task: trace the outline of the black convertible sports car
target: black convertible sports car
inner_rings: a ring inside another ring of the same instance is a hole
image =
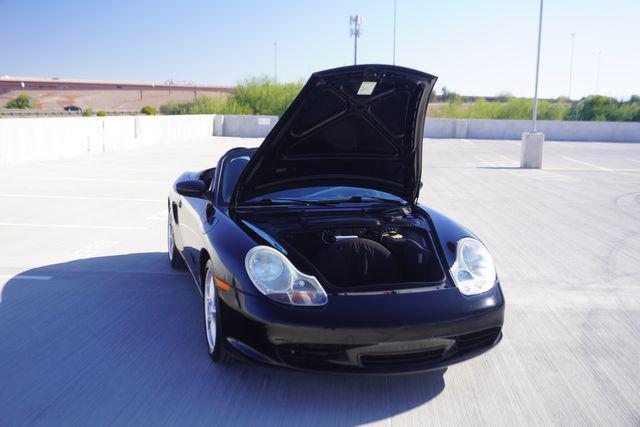
[[[223,155],[215,168],[180,175],[168,198],[168,238],[170,263],[176,268],[186,263],[203,297],[204,329],[209,353],[216,363],[238,356],[265,363],[300,369],[341,372],[396,373],[436,369],[474,356],[496,345],[502,337],[504,301],[491,255],[482,243],[469,231],[438,212],[417,203],[421,183],[423,130],[428,100],[437,77],[405,68],[382,65],[360,65],[315,73],[258,149],[235,148]]]

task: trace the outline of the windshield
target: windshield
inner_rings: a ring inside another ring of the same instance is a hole
[[[383,201],[404,202],[401,198],[385,192],[371,189],[347,186],[315,186],[284,190],[270,193],[251,199],[247,202],[259,202],[267,199],[272,201],[285,200],[320,201],[360,201],[360,199],[364,201],[379,200]]]
[[[249,161],[252,154],[252,152],[244,151],[239,151],[237,155],[233,156],[234,155],[229,156],[225,161],[224,167],[222,168],[221,187],[222,198],[225,204],[229,204],[239,178]]]
[[[281,202],[301,201],[305,202],[344,201],[358,202],[363,201],[388,201],[398,203],[406,203],[401,198],[386,192],[367,188],[347,186],[310,186],[273,192],[250,199],[247,203],[261,203],[267,201],[276,203]],[[220,186],[223,202],[229,204],[240,176],[251,158],[253,151],[245,150],[238,150],[238,153],[229,155],[223,166]]]

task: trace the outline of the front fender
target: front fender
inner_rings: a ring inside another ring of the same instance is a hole
[[[247,274],[244,263],[247,252],[259,243],[254,240],[240,227],[230,218],[218,211],[217,221],[206,233],[208,242],[211,246],[210,255],[212,259],[216,276],[227,283],[231,285],[237,290],[245,293],[254,294],[261,294],[253,284]]]
[[[433,209],[423,205],[417,205],[428,217],[431,221],[433,226],[433,232],[447,263],[445,267],[447,272],[456,260],[456,246],[459,239],[466,237],[470,237],[478,239],[473,233],[458,223],[441,213]]]

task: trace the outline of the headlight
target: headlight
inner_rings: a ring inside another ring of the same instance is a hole
[[[488,291],[495,285],[496,279],[496,269],[492,258],[488,250],[482,243],[475,239],[471,238],[463,238],[458,241],[457,246],[456,260],[450,270],[455,283],[461,292],[465,295],[473,295]]]
[[[273,248],[266,246],[256,246],[249,250],[245,259],[245,268],[250,278],[257,288],[265,295],[273,299],[287,304],[309,306],[327,304],[327,295],[315,277],[307,275],[298,271],[285,256]]]

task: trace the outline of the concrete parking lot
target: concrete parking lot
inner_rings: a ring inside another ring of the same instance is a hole
[[[543,170],[519,170],[519,141],[425,140],[422,201],[454,218],[478,234],[494,254],[508,304],[503,343],[489,353],[443,371],[411,376],[365,377],[306,374],[241,363],[222,367],[213,365],[206,354],[198,292],[187,273],[169,269],[165,251],[166,194],[179,172],[209,167],[230,147],[256,145],[260,140],[213,138],[202,141],[151,147],[0,169],[0,424],[86,425],[103,424],[159,425],[351,425],[369,423],[385,425],[571,424],[640,425],[640,144],[547,142]]]

